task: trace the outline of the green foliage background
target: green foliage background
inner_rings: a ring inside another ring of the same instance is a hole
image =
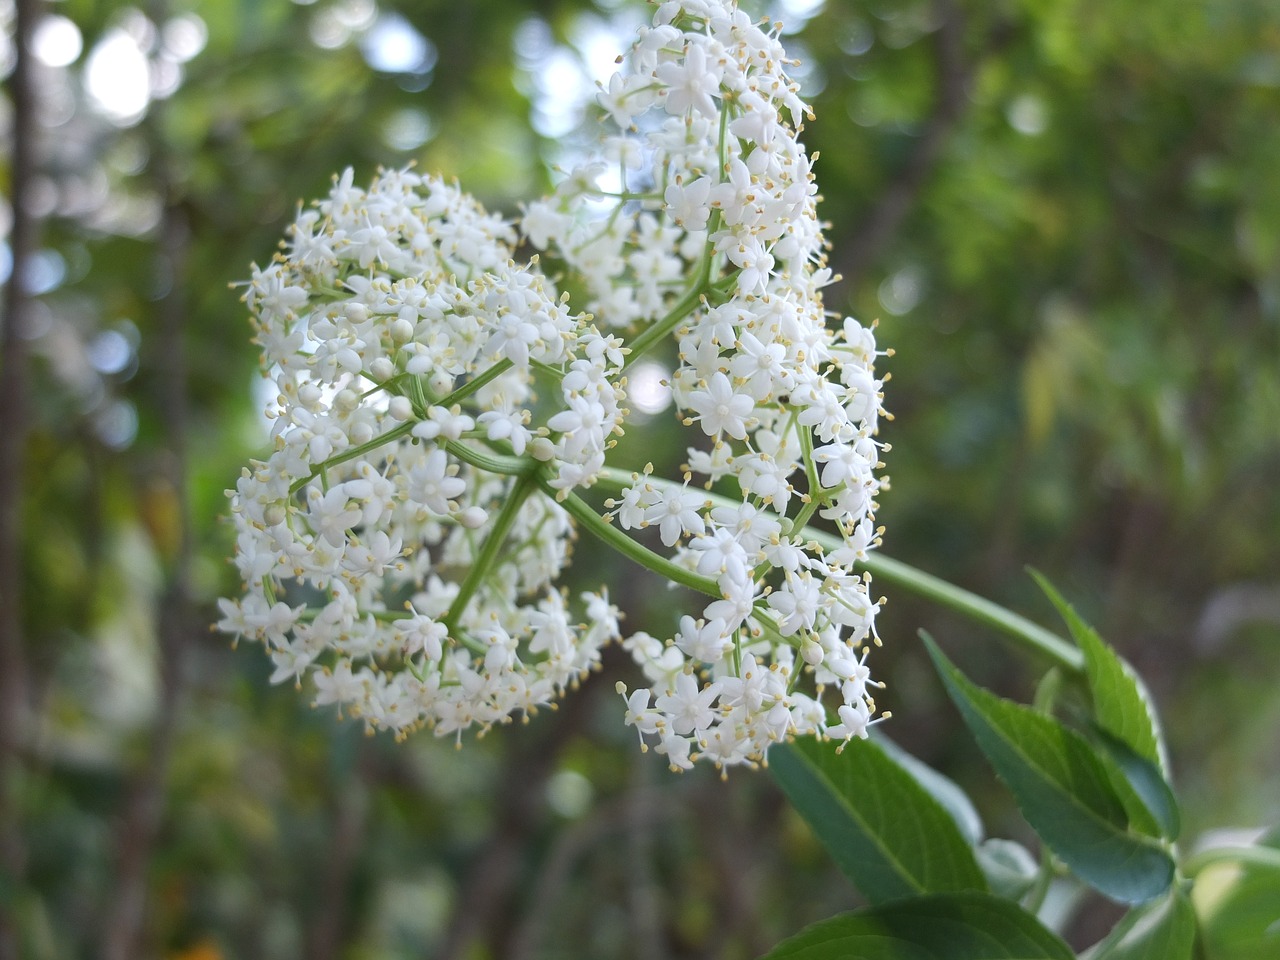
[[[466,743],[372,739],[290,688],[271,688],[264,656],[209,632],[216,597],[236,592],[222,492],[265,441],[252,394],[257,361],[233,283],[270,256],[299,200],[320,195],[335,171],[409,163],[457,177],[489,206],[510,213],[547,187],[562,147],[587,135],[549,116],[541,93],[567,65],[597,63],[601,37],[624,36],[647,11],[624,0],[472,0],[456,3],[355,0],[170,0],[129,8],[102,0],[64,0],[46,9],[78,24],[85,50],[70,68],[40,71],[39,181],[23,201],[40,211],[44,287],[28,319],[30,357],[22,509],[22,748],[1,773],[17,802],[0,906],[25,958],[755,957],[802,925],[850,906],[856,896],[767,778],[739,770],[724,784],[707,771],[676,777],[625,733],[612,684],[630,670],[619,657],[552,715]],[[1167,723],[1188,842],[1210,829],[1280,822],[1280,562],[1280,13],[1270,0],[831,0],[762,8],[784,20],[817,119],[808,125],[837,272],[828,305],[879,324],[887,359],[891,490],[881,500],[886,552],[1050,623],[1055,619],[1022,567],[1041,568],[1146,679]],[[976,628],[892,593],[880,624],[891,736],[974,791],[996,836],[1031,837],[956,724],[915,632],[927,626],[972,677],[996,689],[1026,687],[1029,670]],[[176,90],[127,126],[96,113],[80,82],[94,44],[122,27],[142,38],[193,15],[207,34]],[[581,543],[577,575],[611,583],[632,629],[661,629],[678,611],[668,589]],[[362,53],[361,37],[393,13],[431,42],[423,70],[379,73]],[[622,457],[678,465],[675,432],[662,416],[629,434]],[[1091,901],[1066,926],[1076,946],[1098,939],[1117,913]]]

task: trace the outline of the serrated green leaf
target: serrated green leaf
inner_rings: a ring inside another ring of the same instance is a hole
[[[1152,899],[1168,889],[1174,877],[1174,863],[1166,851],[1150,839],[1129,833],[1127,813],[1096,753],[1087,741],[1052,718],[984,691],[965,678],[927,635],[923,638],[949,693],[985,755],[1012,792],[1024,816],[1036,832],[1080,878],[1108,896],[1123,902],[1138,903]]]
[[[1033,569],[1030,573],[1058,611],[1085,657],[1085,668],[1097,723],[1104,729],[1163,770],[1164,766],[1157,721],[1149,699],[1133,671],[1074,609],[1043,575]]]
[[[908,773],[936,800],[946,809],[969,844],[976,845],[984,838],[984,829],[980,815],[969,797],[957,783],[912,755],[886,737],[873,735],[873,740],[884,749],[885,753]]]
[[[971,848],[948,813],[916,780],[871,741],[854,740],[838,755],[832,745],[806,739],[771,749],[769,770],[843,872],[873,904],[928,893],[987,889]]]
[[[1097,742],[1122,779],[1120,784],[1113,777],[1113,785],[1126,787],[1139,807],[1126,800],[1125,804],[1134,825],[1151,835],[1174,841],[1180,833],[1180,810],[1172,789],[1156,765],[1105,730],[1098,728],[1093,731]],[[1142,813],[1149,819],[1145,824],[1138,823]]]
[[[817,923],[777,946],[762,960],[939,960],[1072,960],[1073,954],[1061,940],[1013,902],[986,894],[969,893],[919,897],[845,914]]]
[[[1130,782],[1125,772],[1102,744],[1100,738],[1095,743],[1095,753],[1125,811],[1129,828],[1147,836],[1159,839],[1163,837],[1163,831],[1152,812]]]
[[[1175,886],[1166,897],[1130,911],[1095,949],[1088,953],[1089,960],[1192,960],[1196,936],[1196,918],[1190,902],[1182,890]]]

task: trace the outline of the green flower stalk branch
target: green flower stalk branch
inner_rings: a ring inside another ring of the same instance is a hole
[[[904,590],[991,628],[1026,651],[1045,657],[1058,667],[1072,674],[1078,674],[1085,668],[1081,651],[1062,637],[1024,617],[974,593],[889,556],[878,550],[858,559],[858,566],[866,570],[879,581]],[[802,525],[797,532],[800,539],[817,541],[826,551],[838,550],[842,541],[830,531]],[[631,484],[631,473],[607,467],[598,478],[598,484],[605,489],[624,489]],[[706,498],[716,504],[728,506],[734,503],[733,499],[713,492],[706,492]],[[674,490],[683,486],[675,481],[652,478],[648,482]],[[649,566],[643,558],[633,557],[643,564]],[[807,520],[802,511],[798,522]]]
[[[975,622],[991,628],[1007,639],[1015,642],[1026,650],[1045,657],[1058,667],[1072,674],[1080,674],[1084,668],[1084,658],[1080,650],[1058,635],[1014,612],[980,596],[879,552],[869,554],[859,563],[879,581],[905,590],[969,618]],[[830,541],[831,535],[818,530],[814,535],[821,542]]]

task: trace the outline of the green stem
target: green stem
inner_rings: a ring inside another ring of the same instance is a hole
[[[1058,666],[1077,676],[1084,671],[1084,660],[1081,652],[1058,635],[995,603],[876,551],[860,564],[876,578],[953,610],[1014,640],[1021,646],[1046,656]],[[598,484],[608,489],[624,489],[632,483],[630,472],[607,467],[598,477]],[[800,532],[803,537],[815,540],[826,550],[838,549],[844,543],[837,535],[807,526]],[[740,502],[708,491],[706,497],[718,505],[737,506]],[[650,476],[649,482],[659,486],[680,487],[678,482]]]
[[[467,575],[442,621],[448,628],[448,632],[451,637],[457,633],[457,622],[485,578],[491,574],[491,569],[524,502],[537,484],[536,473],[531,470],[519,477],[497,517],[478,555],[474,558]]]
[[[560,501],[565,510],[577,521],[580,527],[609,546],[650,570],[672,581],[720,600],[722,594],[715,581],[686,569],[667,558],[643,546],[599,515],[594,508],[571,492]],[[550,486],[545,478],[540,477],[538,482],[549,496],[558,497],[563,493]]]
[[[537,466],[537,462],[529,457],[518,457],[486,452],[463,442],[437,439],[436,443],[441,446],[453,457],[487,472],[501,475],[521,477],[527,474]]]
[[[597,189],[595,190],[586,191],[588,194],[605,198],[626,201],[639,201],[656,202],[660,203],[664,200],[660,194],[652,193],[639,193],[629,192],[613,193]]]
[[[1264,846],[1248,846],[1244,847],[1226,847],[1205,849],[1187,858],[1183,864],[1181,873],[1192,879],[1205,869],[1218,863],[1234,863],[1280,871],[1280,849]]]
[[[814,457],[813,436],[809,429],[798,424],[798,414],[793,414],[788,428],[796,429],[801,448],[805,473],[809,488],[809,495],[816,501],[819,497],[822,489]]]
[[[541,372],[549,376],[558,382],[562,380],[565,375],[564,371],[559,368],[541,361],[530,359],[529,363],[531,368]]]
[[[772,639],[774,643],[790,646],[799,651],[808,635],[802,630],[789,637],[783,634],[778,623],[773,617],[765,599],[761,598],[754,604],[751,616],[761,627],[764,633]],[[796,673],[802,672],[804,661],[798,661]]]
[[[686,316],[696,308],[705,294],[714,291],[719,292],[725,277],[713,285],[711,278],[714,258],[713,247],[710,237],[720,228],[721,212],[717,209],[712,211],[707,227],[708,237],[695,273],[695,281],[667,315],[644,331],[628,345],[631,351],[624,362],[624,369],[632,364],[657,343],[666,338]],[[719,143],[720,169],[717,180],[723,181],[727,150],[726,146],[727,112],[722,110],[720,120]],[[731,277],[738,273],[734,270]]]
[[[1038,914],[1043,905],[1048,893],[1053,878],[1054,870],[1053,856],[1047,845],[1041,848],[1040,865],[1033,885],[1030,891],[1025,895],[1021,904],[1026,911],[1034,915]]]
[[[289,489],[291,496],[312,480],[321,475],[329,468],[362,456],[409,433],[415,425],[415,421],[407,421],[363,444],[353,447],[314,466],[310,474],[295,481]]]
[[[359,610],[359,618],[370,617],[379,622],[390,623],[412,618],[414,614],[409,611],[401,611]],[[320,613],[320,609],[314,607],[303,611],[297,617],[298,621],[310,623],[314,621]]]
[[[872,553],[860,564],[875,577],[953,610],[976,622],[992,628],[1052,660],[1054,664],[1075,675],[1081,675],[1084,670],[1084,656],[1078,649],[1054,633],[995,603],[900,561],[879,553]],[[813,531],[813,537],[826,549],[835,549],[842,544],[838,537],[822,531]]]
[[[448,407],[460,402],[511,368],[515,364],[508,358],[504,358],[496,363],[482,374],[474,378],[455,390],[439,401],[438,405]]]
[[[803,532],[812,516],[826,500],[824,491],[820,484],[813,456],[814,452],[812,435],[808,429],[800,426],[796,421],[796,415],[793,415],[787,429],[795,429],[801,446],[805,473],[808,485],[807,499],[803,500],[801,508],[791,522],[791,530]]]
[[[624,369],[632,364],[657,343],[665,339],[678,324],[683,320],[697,307],[708,288],[702,277],[703,271],[700,267],[698,279],[664,317],[646,329],[629,344],[630,352],[625,359]],[[708,256],[704,252],[704,260]]]

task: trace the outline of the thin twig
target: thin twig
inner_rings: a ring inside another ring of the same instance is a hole
[[[706,781],[696,796],[701,831],[707,847],[705,855],[713,866],[718,881],[715,885],[716,928],[726,934],[707,943],[704,956],[711,959],[740,955],[744,946],[759,938],[758,924],[761,902],[757,872],[761,855],[755,831],[747,829],[733,803],[734,794],[741,790],[741,785],[730,784],[718,779]]]
[[[358,862],[368,823],[368,765],[365,759],[364,737],[360,736],[354,741],[353,776],[346,777],[336,786],[331,830],[326,843],[327,854],[318,889],[319,908],[312,923],[308,927],[306,956],[311,960],[331,960],[344,955],[346,942],[349,936],[348,909],[353,871]]]
[[[192,606],[190,580],[193,548],[186,484],[186,437],[188,421],[187,374],[184,339],[186,314],[183,290],[186,257],[190,238],[185,211],[170,198],[162,219],[160,246],[171,280],[168,292],[158,305],[157,335],[153,345],[157,387],[156,409],[163,411],[164,445],[155,458],[157,483],[162,484],[164,497],[174,504],[176,542],[160,546],[168,569],[166,587],[159,601],[157,632],[159,660],[159,701],[153,721],[147,759],[131,785],[116,834],[116,875],[103,917],[100,954],[102,960],[128,960],[139,955],[146,917],[147,871],[165,811],[165,781],[178,727],[191,642],[198,633]],[[171,182],[162,167],[156,176],[163,186]]]
[[[631,760],[632,780],[626,802],[626,825],[628,857],[627,882],[628,915],[632,933],[635,960],[660,960],[667,955],[662,919],[662,902],[654,872],[654,827],[657,815],[666,812],[655,804],[662,797],[650,786],[654,771],[662,765],[646,754],[633,752]]]
[[[544,945],[545,929],[553,921],[555,905],[564,892],[576,864],[606,837],[641,824],[648,830],[660,819],[673,815],[683,807],[675,801],[673,791],[650,787],[632,789],[616,799],[597,808],[584,818],[560,831],[531,887],[533,892],[520,923],[511,939],[507,960],[533,960]],[[648,931],[647,938],[652,944],[658,931]],[[640,762],[653,764],[654,757],[642,756]]]
[[[509,943],[515,935],[514,911],[520,868],[534,831],[543,817],[545,786],[564,750],[590,719],[595,693],[602,685],[593,677],[584,682],[581,689],[561,700],[554,722],[541,724],[546,733],[537,739],[531,730],[504,730],[506,782],[512,786],[502,792],[492,834],[475,857],[456,898],[451,922],[434,960],[459,960],[472,955],[476,940],[483,935],[489,946],[488,955],[510,957]]]
[[[39,223],[26,204],[35,170],[36,93],[30,41],[41,10],[41,0],[17,0],[15,5],[14,64],[8,85],[12,108],[10,179],[12,222],[10,234],[11,272],[3,297],[3,320],[0,326],[0,873],[9,878],[8,893],[15,895],[25,860],[17,798],[23,736],[27,712],[26,665],[22,627],[22,535],[23,479],[27,430],[27,346],[25,330],[29,298],[24,285],[28,264],[38,242]],[[0,960],[16,960],[20,944],[11,904],[0,902]]]

